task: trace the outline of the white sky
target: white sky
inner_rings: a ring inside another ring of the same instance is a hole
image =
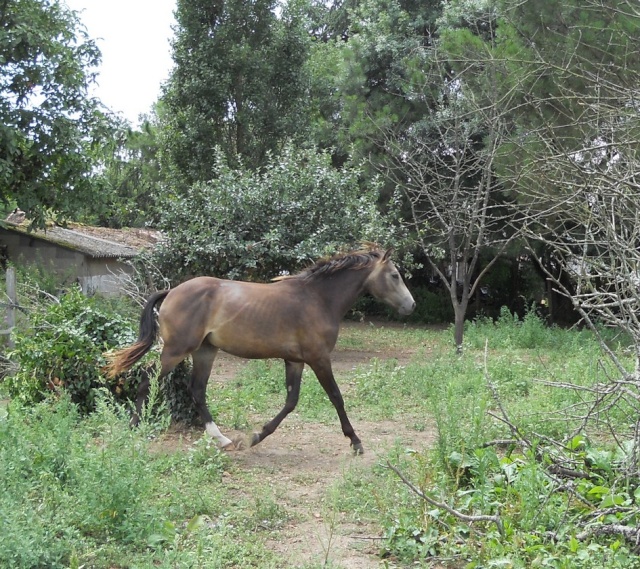
[[[173,16],[176,0],[64,0],[68,7],[80,13],[80,18],[86,27],[90,37],[95,40],[102,53],[102,62],[97,80],[98,85],[93,93],[111,110],[129,120],[134,126],[138,126],[138,116],[142,113],[149,113],[160,94],[160,86],[168,77],[172,65],[170,41],[173,35],[171,27],[175,21]]]

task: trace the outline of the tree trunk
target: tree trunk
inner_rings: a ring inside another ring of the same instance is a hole
[[[463,344],[464,328],[466,307],[461,303],[455,302],[453,307],[454,309],[455,322],[454,329],[454,337],[456,348],[456,354],[462,354],[463,350]]]
[[[469,275],[465,273],[462,288],[461,297],[458,301],[457,290],[456,288],[455,296],[452,295],[452,299],[454,311],[454,318],[455,322],[454,329],[454,337],[456,348],[456,353],[460,355],[463,351],[463,342],[465,319],[468,308],[471,295],[471,287]]]

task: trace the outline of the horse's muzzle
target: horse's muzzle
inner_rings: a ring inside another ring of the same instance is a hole
[[[416,302],[412,300],[412,302],[400,306],[398,310],[399,314],[405,316],[409,315],[414,311],[416,306]]]

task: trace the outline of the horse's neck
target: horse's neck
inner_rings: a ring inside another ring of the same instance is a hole
[[[331,276],[316,283],[318,293],[323,299],[327,307],[336,318],[341,319],[353,305],[357,299],[362,294],[364,287],[364,283],[369,274],[368,269],[360,269],[358,270],[346,270],[338,272]]]

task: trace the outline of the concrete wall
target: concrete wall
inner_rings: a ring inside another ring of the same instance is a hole
[[[110,258],[94,258],[89,255],[31,236],[18,233],[0,228],[0,243],[3,247],[3,252],[7,259],[17,266],[24,264],[38,265],[54,273],[64,279],[67,283],[77,281],[85,293],[92,293],[99,292],[103,294],[112,295],[120,294],[124,276],[132,273],[132,267],[126,263]]]

